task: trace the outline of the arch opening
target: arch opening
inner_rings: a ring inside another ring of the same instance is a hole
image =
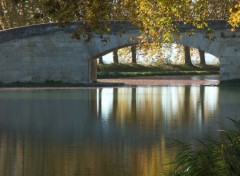
[[[161,71],[163,75],[169,74],[171,75],[173,71],[178,72],[180,76],[182,71],[192,71],[191,75],[192,74],[199,74],[199,72],[204,72],[204,74],[219,74],[219,59],[214,56],[204,52],[204,55],[206,55],[206,65],[201,64],[200,61],[199,50],[195,48],[191,48],[191,56],[193,67],[186,67],[183,62],[184,56],[183,46],[177,50],[175,46],[175,49],[172,47],[166,49],[170,49],[176,50],[167,54],[171,56],[169,56],[163,61],[158,61],[159,58],[148,59],[148,62],[144,61],[144,56],[140,56],[143,58],[138,58],[138,63],[140,66],[136,65],[132,66],[131,55],[131,50],[129,47],[134,45],[128,46],[128,57],[127,62],[119,58],[120,64],[115,65],[111,65],[114,63],[113,54],[109,54],[105,59],[105,66],[101,65],[103,64],[98,65],[98,79],[105,78],[114,78],[114,77],[118,78],[122,76],[125,77],[128,73],[126,72],[140,72],[139,76],[144,72],[152,72],[152,77],[154,74],[159,75]],[[203,79],[203,77],[195,77],[195,79]],[[120,50],[126,48],[126,46],[117,49]],[[176,60],[176,57],[180,57],[178,56],[183,57]],[[219,79],[219,76],[216,76],[216,79]],[[129,73],[131,78],[132,73]],[[106,59],[108,61],[106,64]],[[152,66],[154,66],[154,70]],[[158,69],[155,67],[159,67]],[[138,73],[135,74],[138,75]],[[177,44],[172,44],[173,45]],[[108,75],[109,72],[109,77]]]

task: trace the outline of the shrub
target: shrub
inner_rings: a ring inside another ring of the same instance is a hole
[[[176,161],[174,162],[176,165],[175,169],[167,174],[170,176],[229,176],[240,176],[240,121],[236,121],[232,119],[230,120],[234,123],[234,128],[230,130],[222,130],[223,136],[219,141],[215,141],[210,139],[205,142],[198,140],[202,147],[200,149],[196,150],[193,149],[190,144],[185,144],[177,141],[177,145],[180,146],[180,150],[176,158]]]

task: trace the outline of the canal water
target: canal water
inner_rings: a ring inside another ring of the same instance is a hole
[[[232,87],[204,86],[151,86],[147,87],[98,88],[60,89],[51,90],[23,89],[0,90],[0,176],[88,176],[150,176],[161,175],[171,167],[168,163],[174,159],[177,149],[171,145],[175,139],[192,143],[194,148],[200,145],[195,138],[204,139],[211,137],[217,139],[220,135],[218,130],[232,125],[228,117],[239,120],[240,89]]]

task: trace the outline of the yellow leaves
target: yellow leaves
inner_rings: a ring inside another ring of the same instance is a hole
[[[9,7],[3,10],[12,11],[8,16],[6,15],[5,19],[12,21],[8,26],[18,25],[19,18],[19,14],[23,17],[21,14],[27,14],[27,20],[33,20],[29,18],[35,15],[33,11],[36,7],[40,9],[39,17],[44,16],[45,20],[43,22],[42,18],[37,18],[34,22],[38,23],[52,21],[50,22],[58,21],[62,22],[71,21],[82,21],[94,31],[99,31],[99,26],[99,21],[127,21],[138,26],[145,40],[155,43],[162,42],[171,42],[173,39],[173,34],[177,33],[177,29],[173,22],[174,21],[182,21],[186,24],[188,23],[192,24],[198,28],[204,28],[208,25],[203,21],[210,19],[221,17],[226,19],[225,11],[228,9],[235,0],[158,0],[83,0],[73,0],[69,1],[65,0],[25,0],[26,7],[22,9],[27,11],[15,13],[14,10],[17,8]],[[231,10],[231,14],[229,22],[233,27],[237,27],[240,21],[240,0],[238,2]],[[105,26],[100,29],[101,31],[108,32],[110,26]],[[1,0],[2,4],[7,4],[8,0]],[[0,23],[4,19],[0,18]],[[38,5],[34,5],[37,1]],[[19,8],[23,7],[19,4]],[[87,32],[83,30],[82,33]],[[216,6],[218,7],[216,11]]]
[[[129,40],[130,42],[134,42],[135,40],[135,38],[134,37],[130,37]]]
[[[240,0],[238,0],[238,3],[231,9],[230,10],[231,15],[230,16],[229,21],[230,25],[234,26],[233,27],[232,31],[235,31],[235,28],[238,27],[238,26],[240,22]]]

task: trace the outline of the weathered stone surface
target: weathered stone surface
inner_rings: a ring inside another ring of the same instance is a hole
[[[126,22],[111,22],[111,28],[112,30],[110,34],[94,34],[91,41],[85,43],[84,39],[78,40],[72,38],[72,33],[81,23],[72,23],[65,27],[60,26],[56,24],[44,24],[6,30],[0,32],[0,82],[8,83],[15,82],[26,82],[30,81],[34,82],[59,81],[73,83],[83,83],[96,81],[96,62],[95,58],[119,48],[136,44],[139,33],[138,29]],[[240,79],[240,31],[234,33],[230,32],[230,28],[226,21],[210,21],[209,24],[213,30],[212,34],[213,38],[209,39],[206,31],[194,29],[191,25],[186,25],[178,23],[179,30],[181,31],[183,36],[180,40],[176,40],[177,43],[197,48],[214,55],[220,58],[221,66],[221,80]],[[194,33],[191,38],[188,32]],[[122,34],[123,28],[125,32]],[[134,38],[133,42],[130,38]]]

